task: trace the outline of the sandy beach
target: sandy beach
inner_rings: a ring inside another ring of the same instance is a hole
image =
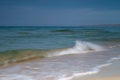
[[[120,64],[120,58],[119,60],[115,60],[112,62],[113,64],[109,66],[102,67],[100,70],[101,71],[96,74],[85,76],[77,78],[71,79],[74,80],[120,80],[120,70],[119,72]]]
[[[120,64],[120,59],[114,59],[116,60],[112,61],[112,64],[108,66],[103,66],[105,67],[100,68],[98,73],[86,75],[81,77],[82,76],[78,77],[75,77],[72,79],[69,80],[120,80],[120,70],[119,72]],[[35,73],[37,73],[41,72],[39,71],[38,70],[40,70],[40,67],[37,67],[39,66],[43,67],[42,66],[46,67],[44,65],[40,65],[41,62],[42,61],[38,59],[39,60],[35,59],[37,60],[32,60],[28,62],[21,63],[7,67],[3,69],[1,69],[1,71],[3,74],[6,70],[8,74],[10,73],[14,74],[12,73],[26,74],[26,72],[23,72],[29,70],[33,72],[29,74],[33,76],[34,75],[36,75],[34,74],[39,75]],[[48,59],[41,60],[43,61],[45,61],[45,63],[51,60],[53,60],[53,59],[52,58],[48,58]],[[41,80],[40,77],[40,76],[36,76],[38,77],[34,80]],[[51,79],[52,78],[46,80],[57,80],[53,78]],[[59,61],[61,60],[58,60],[58,58],[57,56],[54,60],[55,60],[56,58],[58,62]],[[7,80],[10,76],[5,76],[8,77],[7,79],[6,77],[5,80]],[[13,78],[9,79],[11,80],[15,78]],[[35,63],[39,63],[40,64],[35,64]],[[12,76],[10,77],[14,76],[15,75],[10,75]],[[39,72],[37,72],[35,71],[37,70]],[[14,71],[12,70],[13,68],[14,70]],[[1,80],[4,80],[4,77],[3,79]],[[67,56],[62,56],[65,57]],[[18,80],[20,79],[15,79]],[[65,78],[64,80],[66,80]]]
[[[120,80],[120,76],[115,76],[111,77],[99,78],[87,79],[90,80]]]

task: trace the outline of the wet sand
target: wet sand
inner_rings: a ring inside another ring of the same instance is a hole
[[[44,71],[42,72],[47,72],[49,74],[55,73],[53,75],[55,76],[56,75],[56,71],[61,71],[64,67],[64,70],[70,70],[74,68],[75,67],[71,67],[74,64],[70,64],[71,66],[64,65],[68,62],[74,63],[81,59],[78,58],[82,57],[81,53],[80,56],[76,55],[71,55],[61,56],[57,57],[57,56],[52,58],[48,58],[40,60],[38,59],[39,60],[35,59],[37,60],[32,60],[28,62],[21,63],[9,66],[10,67],[6,67],[2,69],[0,69],[1,79],[2,77],[4,78],[0,80],[14,80],[14,77],[16,77],[17,74],[18,77],[21,76],[22,76],[22,79],[18,79],[15,80],[22,80],[24,78],[28,78],[25,80],[59,80],[53,77],[49,76],[45,78],[44,73],[42,77],[41,75],[43,74],[40,72]],[[102,67],[99,72],[100,73],[95,74],[91,74],[81,77],[80,76],[78,77],[73,78],[72,80],[120,80],[120,70],[119,72],[120,66],[120,59],[118,60],[116,60],[112,61],[113,64],[109,66]],[[61,80],[71,80],[69,79],[58,79]],[[10,74],[10,76],[6,76],[6,74]],[[86,61],[88,61],[84,59],[86,58],[82,58]],[[75,59],[75,61],[72,60]],[[72,61],[72,62],[70,61],[71,59]],[[62,67],[59,66],[64,66]],[[80,62],[79,64],[81,64]],[[77,64],[76,66],[78,66]],[[15,73],[16,75],[14,75]],[[61,73],[60,75],[62,75]],[[71,76],[70,74],[69,76]],[[88,57],[87,58],[88,60]],[[9,79],[10,78],[12,79]]]
[[[78,77],[71,80],[120,80],[120,70],[119,72],[120,68],[120,59],[118,60],[116,60],[112,61],[113,64],[109,66],[103,67],[101,68],[99,73],[85,76],[82,77]]]
[[[87,79],[90,80],[120,80],[120,76],[115,76],[111,77],[99,78]]]

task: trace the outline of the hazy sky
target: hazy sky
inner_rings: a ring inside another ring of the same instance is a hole
[[[59,26],[63,26],[63,25],[67,26],[71,25],[71,26],[95,24],[113,24],[120,23],[120,0],[0,0],[0,26],[38,26]]]

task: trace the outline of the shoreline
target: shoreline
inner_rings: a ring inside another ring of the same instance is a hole
[[[120,70],[119,72],[120,66],[120,59],[116,59],[114,60],[113,60],[111,65],[102,67],[101,69],[100,67],[100,71],[98,73],[94,74],[87,75],[74,78],[71,80],[120,80]]]
[[[45,58],[43,58],[33,57],[35,58],[31,58],[27,60],[23,60],[12,63],[0,66],[0,69],[3,69],[16,66],[17,65],[23,65],[21,64],[32,62],[44,59]]]
[[[80,76],[76,76],[70,79],[69,78],[67,79],[67,78],[63,80],[119,80],[120,80],[120,76],[119,78],[120,74],[119,70],[120,66],[120,59],[118,58],[113,58],[112,62],[111,60],[112,65],[106,65],[101,67],[97,67],[99,68],[99,72],[94,74],[91,74],[91,73],[87,75]],[[58,56],[54,57],[54,59],[50,57],[49,58],[40,60],[41,59],[35,59],[27,61],[25,61],[21,63],[17,63],[10,65],[12,66],[7,66],[3,68],[5,69],[0,71],[2,72],[7,71],[10,73],[13,72],[13,73],[17,73],[17,74],[22,71],[27,70],[33,71],[32,73],[32,75],[34,71],[39,70],[40,70],[40,66],[42,67],[43,65],[39,65],[41,61],[45,62],[45,63],[49,61],[50,60],[56,62],[54,61],[59,62],[64,62],[60,60],[63,58],[66,58],[68,56],[73,58],[77,58],[76,57],[74,54],[75,57],[72,56],[74,55],[69,56],[71,55],[67,55],[65,56],[61,56],[61,58]],[[16,71],[14,72],[15,71],[10,71],[10,72],[7,70],[11,70],[9,69],[13,70],[12,69]],[[34,64],[35,62],[39,64]],[[36,75],[38,74],[36,73],[35,73]],[[40,78],[39,75],[38,78]],[[67,75],[70,76],[72,75]],[[38,80],[40,79],[35,79]],[[56,80],[58,79],[53,79]],[[29,76],[31,76],[30,74]],[[33,77],[35,77],[34,75]],[[61,78],[60,80],[62,80]]]

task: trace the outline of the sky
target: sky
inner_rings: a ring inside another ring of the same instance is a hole
[[[120,22],[120,0],[0,0],[0,26],[74,26],[85,25],[104,24],[119,24]]]

